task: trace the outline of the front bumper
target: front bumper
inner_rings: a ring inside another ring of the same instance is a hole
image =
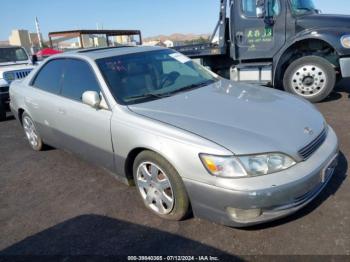
[[[340,58],[339,63],[340,61],[341,74],[343,78],[349,78],[350,76],[350,57],[345,57],[347,58]]]
[[[194,214],[198,217],[203,218],[226,225],[236,227],[245,227],[273,220],[284,217],[297,211],[305,206],[318,196],[332,178],[337,161],[338,151],[338,141],[334,131],[330,128],[327,138],[323,145],[306,161],[299,163],[294,167],[282,172],[265,176],[240,179],[226,179],[218,178],[216,185],[210,185],[191,180],[183,179],[191,201]],[[261,210],[261,214],[256,217],[247,219],[237,219],[227,210],[231,209],[250,210],[258,209]]]
[[[9,87],[7,86],[0,86],[0,103],[1,105],[5,105],[8,104],[9,100]]]

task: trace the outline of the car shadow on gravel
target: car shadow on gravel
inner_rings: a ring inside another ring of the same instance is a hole
[[[285,218],[264,224],[250,227],[242,230],[254,231],[257,230],[261,230],[282,225],[298,219],[303,217],[314,211],[316,209],[324,202],[330,197],[336,194],[336,193],[343,183],[347,176],[348,166],[348,162],[344,154],[340,151],[338,161],[338,165],[333,176],[324,190],[310,203],[305,207],[297,212]]]
[[[157,230],[152,228],[98,215],[82,215],[61,223],[25,239],[1,251],[0,252],[0,262],[7,258],[10,262],[14,258],[37,261],[37,258],[49,259],[57,256],[71,258],[74,260],[74,256],[86,256],[84,261],[95,261],[92,257],[114,257],[116,261],[127,261],[127,256],[152,256],[169,255],[174,256],[178,255],[185,256],[211,256],[218,257],[220,261],[241,261],[239,257],[231,255],[215,248],[206,245],[177,235]],[[90,255],[93,259],[88,259]]]

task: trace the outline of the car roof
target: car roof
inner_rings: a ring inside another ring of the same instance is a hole
[[[137,46],[119,46],[117,47],[95,48],[87,49],[83,49],[67,52],[57,55],[54,56],[57,57],[63,57],[67,55],[71,55],[81,57],[86,57],[95,60],[103,58],[123,55],[137,53],[153,51],[160,50],[166,50],[166,48],[162,47]]]

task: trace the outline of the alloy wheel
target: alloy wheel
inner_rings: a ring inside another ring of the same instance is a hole
[[[27,116],[26,115],[23,119],[23,127],[27,138],[32,147],[37,147],[39,143],[39,137],[36,131],[33,121]]]
[[[165,215],[170,213],[173,209],[175,200],[173,190],[169,179],[163,170],[153,163],[149,162],[145,162],[140,164],[137,170],[137,185],[145,204],[155,212],[161,215]]]

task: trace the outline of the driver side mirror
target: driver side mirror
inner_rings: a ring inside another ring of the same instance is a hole
[[[101,100],[100,96],[97,92],[93,91],[85,91],[82,96],[82,101],[83,103],[92,107],[96,109],[99,109],[100,107]]]
[[[264,18],[265,16],[265,1],[263,0],[257,0],[256,3],[256,14],[257,18]]]

